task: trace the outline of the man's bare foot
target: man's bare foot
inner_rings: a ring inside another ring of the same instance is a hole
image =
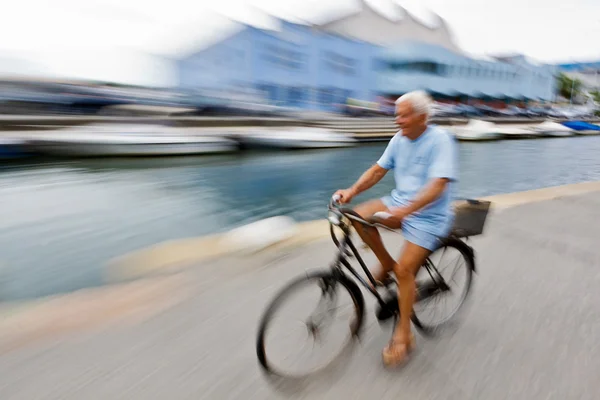
[[[383,350],[382,355],[383,363],[388,367],[395,367],[405,362],[410,354],[416,347],[416,342],[413,334],[411,333],[407,339],[395,334],[393,338],[387,346]]]

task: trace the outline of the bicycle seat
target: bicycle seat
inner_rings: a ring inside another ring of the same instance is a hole
[[[384,220],[389,218],[393,216],[393,215],[387,212],[381,211],[380,212],[376,212],[373,216],[373,218],[379,219],[383,219]]]
[[[393,230],[397,230],[401,229],[401,223],[393,221],[389,219],[394,216],[387,212],[378,212],[373,215],[369,221],[371,223],[376,223],[384,226],[388,228]]]

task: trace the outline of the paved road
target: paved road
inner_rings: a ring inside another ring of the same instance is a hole
[[[600,348],[598,344],[600,336],[600,250],[597,239],[600,235],[600,194],[589,194],[522,206],[499,212],[490,219],[486,236],[475,241],[480,271],[476,278],[472,300],[459,325],[435,339],[417,338],[419,349],[409,365],[399,370],[388,371],[381,366],[380,353],[390,333],[379,326],[369,308],[365,337],[345,362],[345,368],[332,371],[325,376],[293,386],[268,384],[258,371],[254,350],[256,323],[266,302],[285,281],[311,267],[328,265],[334,247],[328,242],[317,243],[287,254],[270,254],[248,259],[229,258],[185,270],[181,292],[192,293],[170,309],[138,324],[121,324],[85,332],[66,332],[57,337],[46,337],[0,356],[0,399],[19,399],[398,399],[596,399],[600,390]]]

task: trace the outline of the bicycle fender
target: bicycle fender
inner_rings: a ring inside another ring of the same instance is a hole
[[[470,263],[470,267],[473,272],[477,272],[476,268],[475,255],[473,248],[463,241],[452,237],[446,239],[443,241],[444,245],[448,244],[454,246],[466,254],[469,258]]]

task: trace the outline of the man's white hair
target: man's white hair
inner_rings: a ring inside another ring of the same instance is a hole
[[[409,102],[416,113],[420,115],[426,114],[426,118],[430,116],[432,104],[432,99],[425,91],[419,90],[406,93],[398,98],[395,102],[396,106],[403,102]]]

